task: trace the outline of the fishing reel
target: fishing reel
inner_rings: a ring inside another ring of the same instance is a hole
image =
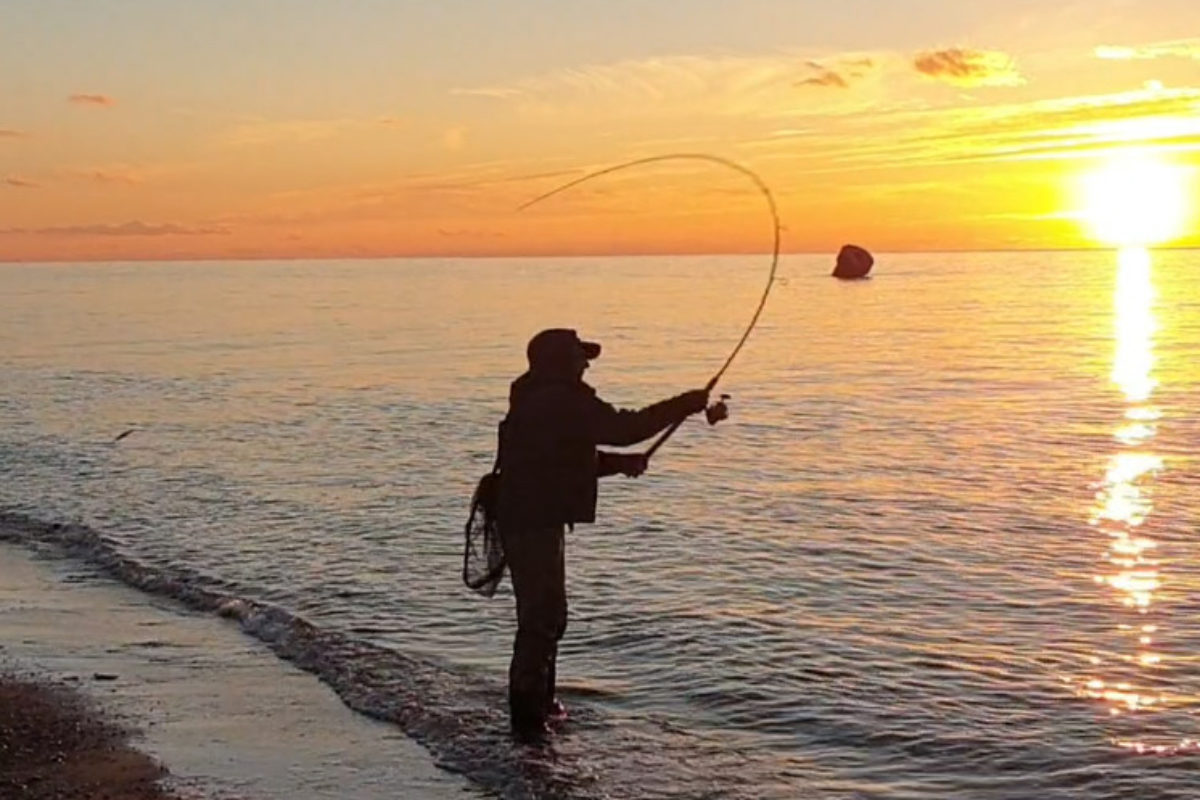
[[[719,400],[715,403],[709,405],[705,410],[705,416],[710,426],[715,425],[719,422],[729,418],[729,410],[726,402],[731,396],[727,394],[721,394]]]

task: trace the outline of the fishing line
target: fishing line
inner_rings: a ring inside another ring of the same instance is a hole
[[[781,225],[776,204],[770,189],[756,173],[741,164],[722,157],[703,153],[671,153],[632,160],[595,171],[561,185],[519,206],[517,211],[523,211],[547,199],[593,179],[626,169],[664,161],[679,160],[704,161],[729,168],[750,179],[765,199],[771,216],[773,229],[773,246],[769,272],[766,285],[752,317],[743,334],[725,361],[705,386],[706,391],[712,391],[741,351],[759,321],[775,281],[780,251]],[[675,423],[663,432],[645,453],[648,459],[668,440],[681,425],[681,421]]]

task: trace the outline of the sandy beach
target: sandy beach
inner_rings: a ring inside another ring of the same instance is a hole
[[[223,620],[186,610],[172,602],[140,594],[77,562],[43,559],[15,545],[0,544],[0,796],[11,800],[82,797],[121,800],[176,798],[327,800],[349,797],[369,800],[400,797],[441,798],[473,796],[465,781],[436,768],[429,754],[395,728],[355,715],[312,676],[297,670]]]
[[[53,800],[69,798],[107,798],[111,800],[173,800],[179,796],[163,790],[159,783],[166,771],[150,757],[129,746],[127,730],[107,719],[77,687],[64,683],[53,683],[30,676],[8,673],[0,675],[0,795],[11,800]]]

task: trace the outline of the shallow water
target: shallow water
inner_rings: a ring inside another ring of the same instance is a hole
[[[735,418],[714,429],[689,421],[642,479],[605,482],[598,525],[577,528],[568,548],[572,617],[559,670],[577,717],[550,758],[518,757],[503,743],[502,683],[512,627],[511,597],[479,600],[460,586],[461,526],[473,481],[488,468],[509,381],[522,369],[523,342],[539,327],[569,324],[606,345],[588,380],[617,405],[639,404],[703,383],[740,334],[766,278],[763,257],[0,266],[0,507],[44,520],[81,520],[97,532],[90,552],[258,602],[316,625],[326,678],[354,708],[397,720],[448,765],[509,796],[552,790],[584,797],[1089,798],[1198,796],[1200,569],[1196,550],[1200,287],[1197,252],[887,255],[870,282],[833,282],[823,257],[788,256],[760,327],[726,378]]]

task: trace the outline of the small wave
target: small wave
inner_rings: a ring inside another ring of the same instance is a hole
[[[276,655],[313,674],[333,689],[350,709],[396,726],[425,747],[442,768],[462,775],[503,798],[688,797],[748,797],[745,787],[728,786],[720,776],[735,776],[745,764],[746,754],[728,750],[720,741],[666,727],[652,719],[638,720],[617,720],[587,704],[587,699],[611,694],[606,688],[584,685],[563,687],[578,700],[569,729],[542,749],[517,746],[509,737],[504,688],[493,680],[373,644],[341,631],[325,629],[282,607],[246,596],[227,582],[186,567],[145,563],[120,551],[115,541],[85,524],[48,522],[0,509],[0,541],[15,542],[47,555],[81,559],[137,590],[174,599],[192,609],[235,621],[243,632],[265,643]],[[689,768],[687,764],[703,764],[705,769]]]

